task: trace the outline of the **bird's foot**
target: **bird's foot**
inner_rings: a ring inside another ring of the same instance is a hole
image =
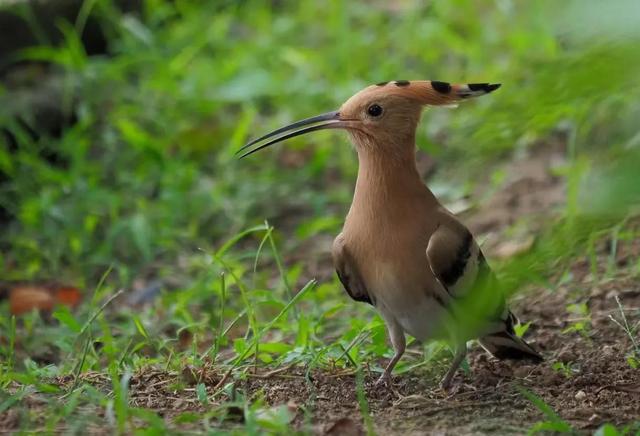
[[[377,380],[375,383],[375,387],[379,387],[383,386],[389,388],[392,386],[392,383],[390,375],[386,372],[384,372]]]
[[[449,397],[453,396],[468,389],[469,390],[473,390],[475,389],[462,381],[456,382],[454,383],[451,379],[447,381],[443,379],[440,384],[440,388],[443,394]]]
[[[402,396],[395,388],[391,379],[391,375],[385,372],[378,379],[373,386],[377,389],[383,389],[391,393],[398,398],[402,398]]]
[[[451,383],[453,378],[453,374],[449,375],[448,373],[442,380],[440,383],[440,388],[443,392],[448,393],[452,383]]]
[[[445,394],[448,393],[450,386],[451,388],[451,384],[450,382],[445,384],[446,383],[441,382],[439,386],[440,386],[440,390],[444,392]]]

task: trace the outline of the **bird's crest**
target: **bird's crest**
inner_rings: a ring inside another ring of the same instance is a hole
[[[394,94],[412,98],[426,105],[454,105],[458,102],[470,98],[487,94],[499,88],[501,84],[480,83],[458,84],[452,84],[447,82],[437,81],[419,81],[397,80],[396,81],[382,82],[364,89],[366,93]]]

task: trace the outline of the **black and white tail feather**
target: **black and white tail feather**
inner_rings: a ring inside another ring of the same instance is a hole
[[[536,350],[523,339],[516,334],[514,326],[520,323],[518,319],[508,308],[504,302],[501,311],[499,329],[478,339],[479,344],[488,352],[495,357],[499,359],[524,360],[530,360],[536,363],[542,362],[543,358]],[[499,286],[496,278],[478,247],[478,277],[479,281],[487,280],[492,284],[492,288]]]
[[[498,359],[513,359],[520,360],[527,359],[537,363],[543,361],[542,356],[523,339],[516,335],[514,326],[519,323],[518,319],[508,308],[502,295],[495,295],[499,290],[499,283],[487,262],[479,246],[467,228],[461,226],[457,232],[445,227],[439,228],[434,234],[427,250],[430,267],[453,301],[468,305],[472,303],[469,307],[482,313],[484,309],[480,309],[477,305],[483,306],[483,301],[489,305],[484,308],[496,314],[494,321],[489,321],[490,326],[478,340],[484,349]]]
[[[508,308],[505,302],[501,314],[501,327],[498,331],[484,336],[478,339],[479,344],[487,351],[495,357],[499,359],[528,360],[538,363],[544,360],[540,354],[530,345],[523,339],[516,334],[514,326],[520,323],[518,319]],[[479,269],[484,276],[485,274],[485,280],[490,280],[495,288],[499,286],[496,278],[486,261],[482,252],[478,249],[479,257],[478,255]]]
[[[488,352],[498,359],[529,360],[538,363],[544,360],[540,354],[530,345],[523,339],[517,336],[514,329],[514,325],[518,323],[517,317],[509,310],[507,318],[504,322],[504,329],[495,333],[490,334],[478,339],[479,344]]]

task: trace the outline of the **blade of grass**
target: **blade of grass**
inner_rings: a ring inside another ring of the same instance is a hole
[[[637,340],[635,332],[637,325],[635,327],[631,327],[626,316],[624,308],[620,300],[618,295],[616,295],[615,298],[620,314],[622,322],[619,321],[611,315],[608,317],[625,332],[630,339],[633,347],[634,352],[637,358],[640,359],[640,345]]]
[[[224,272],[223,271],[220,275],[221,301],[220,302],[220,315],[219,320],[218,327],[214,344],[214,354],[213,361],[215,362],[218,354],[221,340],[226,334],[226,331],[223,331],[224,327],[224,313],[226,302],[226,284]]]
[[[253,306],[248,298],[248,290],[245,286],[241,279],[235,274],[230,266],[220,257],[216,254],[214,254],[214,258],[230,275],[234,280],[240,291],[241,299],[245,307],[248,316],[249,324],[249,329],[254,337],[256,337],[258,332],[258,325]]]
[[[226,382],[226,380],[231,373],[240,363],[246,356],[248,354],[249,350],[253,348],[254,342],[258,342],[264,334],[272,328],[274,324],[280,320],[297,302],[305,296],[307,292],[315,287],[316,281],[312,279],[302,288],[272,320],[268,322],[252,340],[252,343],[246,347],[244,352],[235,358],[235,361],[220,381],[215,387],[216,390]]]
[[[364,376],[361,368],[359,368],[356,373],[356,394],[360,412],[365,424],[368,436],[373,436],[376,434],[374,430],[373,423],[369,410],[369,406],[364,389]]]
[[[282,260],[271,231],[267,234],[270,244],[276,263],[277,267],[287,294],[288,299],[292,299],[292,290],[287,277],[285,269],[284,269]],[[293,309],[294,316],[297,320],[299,318],[299,314],[297,309],[295,306]],[[269,223],[265,220],[265,226],[269,229]]]
[[[61,397],[64,398],[72,394],[76,389],[79,383],[79,377],[85,362],[87,354],[88,354],[89,346],[91,342],[91,334],[88,334],[85,342],[85,346],[83,348],[83,352],[80,361],[76,365],[73,371],[74,379],[72,386],[66,394]]]
[[[348,353],[354,346],[361,343],[365,340],[372,334],[371,328],[374,326],[368,325],[363,327],[360,331],[356,336],[346,348],[342,347],[344,352],[335,360],[340,361],[343,357],[347,356],[350,362],[356,367],[357,365]]]
[[[273,227],[269,227],[267,231],[263,237],[257,249],[253,267],[253,285],[255,288],[255,276],[256,276],[259,259],[260,256],[265,243],[269,240],[270,240],[270,236],[273,230]]]
[[[523,396],[532,403],[535,407],[539,409],[548,420],[548,423],[552,424],[552,429],[559,432],[566,433],[573,433],[572,427],[565,421],[543,400],[538,396],[524,387],[516,386],[516,388],[520,393]]]
[[[124,289],[120,289],[114,294],[106,300],[98,310],[93,313],[91,317],[87,320],[80,331],[77,336],[78,338],[86,332],[93,322],[104,310],[108,305],[124,293]]]
[[[215,256],[218,257],[222,257],[226,252],[229,249],[234,245],[240,240],[249,234],[261,231],[266,231],[269,229],[263,225],[258,225],[245,230],[235,235],[222,245],[220,249],[216,251]]]
[[[9,341],[9,354],[7,360],[7,372],[11,372],[13,370],[15,350],[16,328],[16,316],[12,315],[10,320]]]

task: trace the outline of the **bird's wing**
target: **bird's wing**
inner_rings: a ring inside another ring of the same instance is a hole
[[[430,269],[436,277],[447,290],[451,297],[455,299],[460,299],[467,295],[478,281],[490,279],[492,274],[480,249],[469,230],[454,218],[445,215],[436,230],[430,238],[426,252]],[[502,295],[495,295],[498,300],[503,299]]]
[[[349,252],[342,233],[334,241],[332,252],[333,262],[338,276],[346,291],[352,299],[356,301],[365,302],[374,305],[376,301],[373,301],[371,296],[368,292],[362,277],[352,256]]]
[[[519,321],[507,307],[504,295],[480,248],[469,230],[454,217],[447,214],[443,215],[443,219],[429,241],[426,253],[429,266],[434,275],[447,291],[452,305],[457,316],[457,326],[461,336],[471,338],[481,336],[480,343],[488,351],[498,358],[530,358],[538,361],[542,360],[541,356],[529,345],[515,334],[514,325]]]

